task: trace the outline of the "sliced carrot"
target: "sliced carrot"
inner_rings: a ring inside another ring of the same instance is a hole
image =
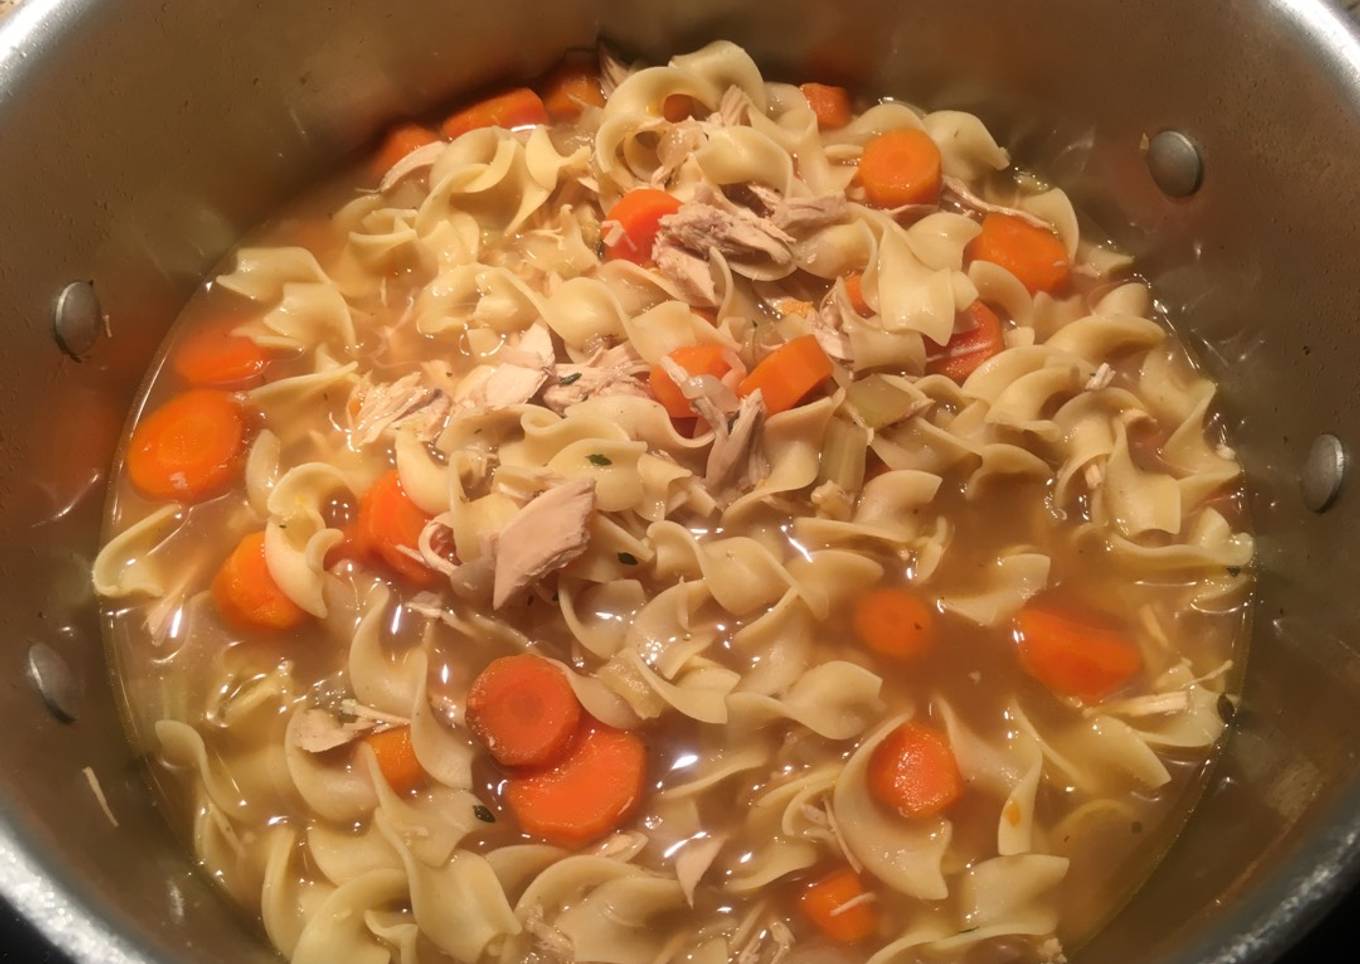
[[[901,661],[909,661],[921,657],[935,645],[935,614],[919,595],[905,588],[882,588],[871,591],[857,599],[854,605],[853,624],[857,635],[869,648],[882,655]]]
[[[584,64],[563,63],[546,77],[542,86],[544,106],[550,118],[555,121],[567,121],[577,119],[585,106],[603,107],[605,103],[597,71]]]
[[[661,190],[646,188],[629,192],[613,205],[606,216],[606,222],[616,222],[623,234],[611,244],[606,243],[606,258],[621,258],[640,264],[651,262],[653,244],[660,227],[661,219],[679,210],[681,202],[673,196]],[[606,238],[610,234],[606,226]]]
[[[424,783],[426,779],[426,773],[417,759],[411,739],[411,729],[409,724],[366,735],[363,740],[373,749],[382,775],[394,792],[401,794],[407,793]]]
[[[238,388],[252,387],[261,380],[268,358],[268,354],[251,339],[232,333],[241,322],[229,318],[200,327],[180,341],[174,353],[172,363],[175,373],[188,384],[197,387]]]
[[[990,308],[980,301],[975,301],[956,318],[955,331],[944,348],[928,357],[926,371],[932,374],[942,374],[961,384],[981,364],[1002,351],[1004,347],[1004,334],[1001,320]]]
[[[420,124],[409,122],[395,125],[386,134],[370,165],[370,171],[375,178],[381,178],[392,166],[417,149],[440,140],[439,135]]]
[[[853,944],[864,940],[876,932],[878,925],[878,913],[873,901],[863,899],[868,892],[856,873],[850,867],[844,867],[821,878],[806,888],[799,898],[799,906],[804,915],[827,937],[840,943]]]
[[[1020,662],[1026,672],[1056,693],[1094,703],[1100,701],[1125,685],[1141,668],[1141,656],[1136,646],[1117,630],[1088,616],[1079,616],[1040,604],[1026,606],[1016,617],[1014,627]]]
[[[873,751],[868,766],[869,791],[878,802],[908,818],[930,817],[941,813],[957,801],[963,792],[962,776],[945,734],[926,724],[908,721],[888,735]]]
[[[416,550],[421,532],[430,519],[405,493],[396,470],[388,470],[363,497],[360,503],[354,539],[356,546],[377,557],[398,575],[417,586],[431,586],[437,582],[437,574],[404,550]]]
[[[571,744],[581,719],[581,707],[564,673],[542,657],[525,653],[495,659],[478,675],[469,692],[466,707],[466,721],[469,729],[486,747],[496,761],[505,766],[549,767],[561,761]]]
[[[858,178],[871,205],[886,208],[934,202],[939,194],[941,183],[941,154],[933,139],[921,129],[900,129],[877,135],[865,144],[858,168]]]
[[[239,403],[227,392],[210,389],[195,389],[175,397],[154,411],[137,425],[130,440],[127,456],[127,466],[132,483],[147,496],[189,502],[198,501],[221,490],[236,472],[244,445],[245,420]]]
[[[793,408],[800,400],[830,376],[833,370],[832,363],[813,335],[803,335],[790,340],[762,360],[740,383],[737,393],[744,397],[760,388],[767,413],[774,414]]]
[[[670,353],[669,358],[693,376],[706,375],[721,378],[731,370],[725,351],[720,345],[708,343],[681,347]],[[690,402],[660,364],[652,366],[649,379],[649,383],[652,394],[666,409],[673,418],[692,418],[698,414]]]
[[[256,532],[245,536],[223,563],[212,583],[212,594],[220,613],[228,623],[239,629],[287,630],[298,627],[308,614],[284,594],[270,574],[266,562],[264,532]]]
[[[868,317],[874,312],[865,299],[862,287],[862,272],[851,272],[845,276],[845,287],[851,304],[855,311],[862,316]]]
[[[471,130],[488,127],[514,128],[531,125],[546,124],[549,120],[546,108],[538,94],[527,88],[521,87],[508,90],[481,100],[453,114],[442,123],[441,129],[445,137],[453,139]]]
[[[800,88],[816,117],[819,129],[824,130],[842,128],[851,121],[852,113],[849,92],[843,87],[810,82],[802,84]]]
[[[1040,292],[1055,293],[1065,287],[1070,277],[1070,265],[1065,248],[1055,233],[1009,214],[989,213],[983,219],[981,233],[970,242],[966,250],[968,260],[995,263],[1012,273],[1032,293]]]
[[[693,116],[695,103],[692,97],[682,94],[671,94],[666,97],[662,104],[661,113],[665,120],[675,123]]]
[[[506,783],[505,800],[524,832],[562,846],[581,846],[618,828],[639,803],[643,795],[646,765],[644,747],[640,739],[630,732],[615,730],[586,717],[566,756],[556,767],[510,778]]]

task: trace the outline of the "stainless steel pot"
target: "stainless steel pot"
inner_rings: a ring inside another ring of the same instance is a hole
[[[1245,700],[1204,802],[1160,871],[1079,961],[1270,961],[1329,906],[1360,871],[1360,669],[1355,541],[1360,495],[1351,483],[1324,515],[1309,511],[1299,491],[1303,472],[1327,495],[1339,467],[1319,433],[1356,441],[1360,287],[1353,272],[1360,239],[1360,43],[1344,16],[1315,0],[1096,2],[1092,0],[836,0],[643,2],[310,0],[28,0],[0,31],[0,680],[0,891],[78,961],[266,961],[271,953],[191,868],[154,807],[118,723],[86,575],[97,537],[105,472],[124,414],[161,335],[202,273],[249,224],[367,138],[385,120],[495,78],[531,74],[602,30],[626,49],[657,59],[720,36],[745,44],[775,77],[835,72],[867,89],[977,111],[1023,161],[1065,186],[1100,226],[1136,252],[1169,309],[1219,380],[1249,470],[1260,550],[1260,605]],[[1188,133],[1204,161],[1202,188],[1179,201],[1158,190],[1139,145],[1164,128]],[[68,282],[90,280],[108,315],[112,338],[82,327],[79,294],[65,302],[62,333],[81,361],[65,355],[53,333],[53,301]],[[83,769],[98,778],[117,828],[104,815]]]

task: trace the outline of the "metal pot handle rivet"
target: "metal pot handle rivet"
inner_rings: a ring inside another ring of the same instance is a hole
[[[62,722],[73,722],[78,716],[79,687],[75,677],[64,657],[50,646],[44,643],[36,643],[29,647],[27,658],[27,677],[54,716]]]
[[[1314,440],[1301,470],[1299,479],[1301,492],[1304,503],[1312,512],[1323,513],[1334,503],[1342,485],[1347,466],[1347,459],[1343,445],[1335,435],[1321,434]]]
[[[54,307],[54,334],[58,344],[68,355],[79,361],[89,354],[96,344],[104,326],[101,307],[92,282],[86,281],[77,281],[69,284],[58,294]]]
[[[1147,146],[1146,161],[1151,175],[1158,188],[1169,197],[1184,198],[1193,195],[1202,185],[1204,169],[1200,150],[1188,136],[1176,130],[1164,130],[1152,137]]]

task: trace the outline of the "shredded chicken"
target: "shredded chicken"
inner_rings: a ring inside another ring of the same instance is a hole
[[[1089,391],[1096,391],[1106,388],[1112,383],[1115,372],[1108,363],[1102,362],[1083,387]]]
[[[841,361],[850,361],[853,357],[853,349],[851,341],[845,331],[847,318],[859,316],[843,292],[843,286],[838,284],[828,291],[815,312],[808,317],[809,329],[825,352],[830,356]]]
[[[664,248],[677,247],[700,253],[715,249],[735,260],[767,259],[780,267],[791,264],[793,257],[789,247],[795,238],[769,220],[748,209],[732,203],[719,192],[701,188],[693,200],[683,205],[678,211],[661,219],[661,226],[653,250],[654,260]]]
[[[839,521],[849,521],[853,512],[854,500],[840,485],[833,481],[827,481],[811,490],[810,499],[819,516]]]
[[[534,904],[528,911],[523,920],[523,928],[532,940],[534,949],[540,960],[544,960],[569,964],[576,961],[575,951],[571,939],[544,919],[542,907]]]
[[[728,87],[721,96],[718,107],[710,119],[719,125],[725,127],[741,126],[748,122],[748,113],[753,106],[748,95],[739,87],[734,85]]]
[[[1112,701],[1090,708],[1092,712],[1133,718],[1154,715],[1165,715],[1186,712],[1191,708],[1190,693],[1185,689],[1179,689],[1168,692],[1151,694]]]
[[[410,426],[421,441],[431,441],[439,434],[450,411],[450,400],[441,390],[424,383],[422,373],[414,372],[389,383],[372,383],[366,375],[354,386],[346,410],[349,415],[349,429],[355,445],[362,446],[374,443],[389,429]]]
[[[691,119],[686,119],[671,125],[663,132],[657,144],[658,166],[651,176],[651,180],[654,185],[662,186],[668,183],[672,175],[706,142],[707,138],[703,125]]]
[[[654,246],[653,255],[658,271],[672,283],[689,304],[713,307],[719,304],[716,285],[707,259],[683,248],[667,244]]]
[[[632,71],[607,44],[602,41],[597,46],[597,56],[600,74],[600,83],[603,95],[607,99],[613,94],[614,90],[630,76]]]
[[[498,609],[527,586],[582,554],[588,546],[590,535],[588,523],[595,507],[595,482],[590,479],[570,481],[554,487],[535,498],[517,512],[503,527],[497,539],[493,587],[493,607]]]
[[[325,709],[313,708],[305,710],[299,724],[294,733],[294,741],[297,747],[308,753],[322,753],[350,743],[369,733],[392,728],[405,722],[354,703],[354,708],[366,712],[353,712],[348,705],[344,707],[352,718],[345,721]]]
[[[1037,949],[1040,961],[1044,964],[1067,964],[1067,959],[1061,943],[1056,937],[1048,937],[1041,942]]]
[[[702,401],[723,416],[736,411],[740,403],[734,388],[736,381],[727,382],[710,375],[693,375],[671,357],[665,355],[658,364],[685,398],[696,403]],[[723,418],[709,419],[717,432],[720,424],[725,427],[727,419]],[[734,365],[733,372],[745,372]]]
[[[710,449],[705,472],[705,483],[711,491],[717,492],[735,480],[741,487],[758,481],[752,477],[757,473],[750,468],[751,459],[764,420],[765,412],[762,393],[758,390],[741,399],[735,418],[729,427],[720,417],[714,426],[715,437]],[[748,467],[744,479],[734,479],[737,471],[744,466]],[[695,406],[703,413],[708,406],[700,403]]]
[[[1103,484],[1105,473],[1103,465],[1096,462],[1092,462],[1087,464],[1083,471],[1083,477],[1089,490],[1094,491],[1099,488]]]
[[[856,907],[866,904],[875,902],[877,899],[877,895],[870,891],[861,893],[855,897],[837,906],[831,910],[829,916],[834,917],[848,912]]]
[[[81,771],[98,805],[112,826],[118,829],[119,823],[112,811],[97,775],[91,767],[85,766]]]
[[[974,193],[963,180],[946,175],[942,180],[942,198],[962,208],[982,213],[997,213],[1015,217],[1033,226],[1041,228],[1046,231],[1052,231],[1052,224],[1027,211],[1020,209],[988,202]]]
[[[583,364],[559,364],[554,368],[555,380],[543,392],[543,403],[559,415],[572,405],[593,397],[622,394],[643,397],[651,397],[637,377],[649,369],[628,344],[624,343],[607,350],[599,351]]]
[[[773,209],[770,216],[774,224],[793,236],[805,235],[829,225],[845,221],[849,214],[849,205],[842,193],[815,197],[782,199]]]
[[[686,841],[680,849],[674,860],[674,871],[688,904],[692,907],[694,903],[694,893],[702,878],[712,865],[727,840],[726,836],[721,834],[713,837],[698,837]]]
[[[453,402],[462,410],[493,411],[529,402],[545,384],[555,357],[550,334],[546,326],[536,322],[500,351],[495,364],[481,365],[469,372],[458,385]]]

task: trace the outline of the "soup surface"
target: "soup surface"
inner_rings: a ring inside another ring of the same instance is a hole
[[[609,55],[566,63],[538,84],[466,105],[438,127],[398,126],[370,164],[319,190],[259,230],[185,308],[133,420],[95,573],[133,740],[149,754],[160,793],[202,865],[293,962],[761,962],[1058,961],[1121,904],[1178,831],[1225,725],[1251,585],[1237,462],[1210,415],[1215,386],[1195,370],[1123,254],[1083,235],[1065,194],[1016,169],[976,116],[852,98],[839,88],[766,82],[742,49],[721,41],[657,67],[625,66]]]

